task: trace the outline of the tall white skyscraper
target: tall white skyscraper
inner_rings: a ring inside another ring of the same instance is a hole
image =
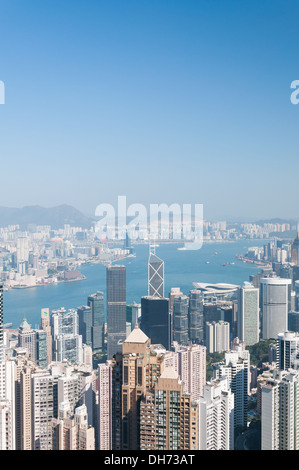
[[[201,345],[182,346],[177,352],[178,358],[178,369],[177,371],[184,385],[184,393],[191,395],[192,400],[196,400],[203,395],[203,391],[206,380],[206,347]]]
[[[221,352],[230,350],[230,326],[229,322],[221,321],[217,322],[206,322],[206,345],[208,353]]]
[[[261,291],[262,313],[262,335],[263,339],[277,339],[278,334],[288,330],[288,312],[291,310],[290,301],[292,279],[285,279],[277,277],[261,278]]]
[[[199,450],[234,450],[234,396],[229,387],[228,378],[225,376],[218,379],[213,379],[204,386],[203,397],[198,400],[199,408]]]
[[[276,364],[278,369],[284,370],[293,369],[299,371],[299,333],[295,332],[288,331],[279,334],[277,339],[276,354]]]
[[[246,351],[233,351],[225,353],[225,359],[223,362],[215,364],[213,367],[213,378],[220,378],[226,376],[228,379],[230,388],[234,396],[235,411],[234,415],[235,427],[238,426],[247,427],[248,399],[248,395],[250,383],[249,376],[250,378],[250,356],[249,351],[245,350]]]
[[[99,393],[98,406],[98,434],[99,444],[98,446],[99,450],[111,450],[112,442],[112,438],[111,434],[112,430],[111,414],[112,384],[112,375],[111,361],[108,361],[104,364],[98,364],[98,389]]]
[[[259,289],[254,287],[251,283],[244,283],[246,284],[239,289],[238,310],[238,318],[237,322],[238,328],[238,336],[240,340],[245,342],[246,346],[250,346],[255,344],[259,342]]]
[[[69,361],[73,363],[83,363],[82,337],[79,333],[78,314],[76,310],[72,309],[67,311],[62,308],[57,310],[52,311],[51,320],[51,327],[53,342],[53,360],[61,362],[64,361]]]
[[[298,411],[299,403],[299,380],[298,373],[294,371],[273,370],[273,376],[268,378],[265,384],[261,385],[261,408],[262,412],[261,417],[261,450],[298,450],[299,446],[299,415]]]
[[[164,298],[164,261],[159,258],[155,253],[155,246],[150,246],[150,252],[148,264],[148,296]]]

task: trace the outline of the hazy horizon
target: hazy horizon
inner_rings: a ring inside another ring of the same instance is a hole
[[[295,217],[290,217],[288,218],[279,216],[273,217],[254,217],[250,218],[243,215],[237,216],[229,216],[220,218],[210,217],[204,215],[204,221],[214,222],[225,221],[229,223],[234,223],[242,222],[255,223],[261,221],[269,221],[298,222],[299,219]],[[79,211],[83,216],[97,220],[98,218],[94,213],[90,212],[85,212],[70,204],[63,203],[52,206],[53,205],[45,206],[47,205],[42,206],[39,204],[34,204],[23,206],[16,206],[12,207],[6,206],[0,206],[0,210],[3,209],[15,209],[20,210],[28,208],[33,208],[38,207],[44,209],[53,209],[62,207],[67,206],[74,209]],[[114,206],[116,219],[117,219],[117,204]],[[149,211],[149,207],[145,208]],[[128,220],[131,218],[127,216]]]
[[[180,1],[113,0],[106,2],[101,0],[67,1],[3,0],[0,9],[2,22],[0,34],[1,46],[0,80],[5,84],[5,104],[0,106],[0,147],[2,178],[0,193],[0,206],[17,207],[36,205],[48,208],[67,203],[90,217],[101,202],[116,205],[118,195],[126,195],[129,203],[204,204],[204,218],[209,220],[236,219],[256,220],[277,218],[298,220],[299,216],[297,205],[299,107],[291,103],[291,83],[299,77],[296,59],[299,4],[276,0]]]

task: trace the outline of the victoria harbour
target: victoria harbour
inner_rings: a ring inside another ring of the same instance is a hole
[[[179,249],[183,245],[171,244],[160,244],[156,249],[157,255],[164,261],[165,277],[165,297],[172,287],[180,287],[181,291],[186,294],[193,288],[193,282],[222,283],[230,283],[240,285],[249,280],[249,276],[260,271],[261,267],[251,263],[245,263],[237,259],[235,255],[245,253],[250,246],[259,246],[265,243],[265,240],[244,240],[226,243],[205,243],[201,249],[192,251]],[[80,270],[86,279],[78,281],[61,283],[24,289],[14,289],[4,292],[4,323],[12,323],[12,328],[18,328],[24,317],[35,328],[40,324],[40,313],[42,308],[56,309],[62,307],[69,309],[85,305],[87,301],[87,296],[97,291],[102,291],[106,294],[106,266],[98,264],[83,265]],[[142,296],[147,294],[149,245],[144,244],[134,246],[136,257],[124,259],[118,263],[126,266],[127,278],[127,304],[134,302],[139,303]]]

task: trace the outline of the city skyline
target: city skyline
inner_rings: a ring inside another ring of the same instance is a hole
[[[89,1],[83,8],[81,2],[73,0],[71,11],[67,2],[14,1],[2,2],[1,55],[0,79],[5,85],[5,103],[0,108],[2,170],[4,177],[0,194],[1,206],[16,207],[38,204],[49,207],[67,203],[92,216],[99,203],[115,203],[118,194],[127,194],[129,203],[201,203],[208,218],[270,218],[274,217],[297,218],[296,195],[298,107],[291,102],[292,84],[297,78],[296,51],[298,4],[289,5],[276,1],[181,2],[177,0],[151,3],[131,0],[125,4],[117,0],[111,2]],[[281,178],[282,162],[288,178]],[[155,181],[154,186],[144,184],[144,176],[148,182]]]
[[[200,450],[299,450],[299,213],[297,205],[299,81],[296,50],[298,31],[299,2],[276,0],[85,0],[1,0],[0,4],[0,140],[1,172],[0,201],[0,450],[96,450],[103,464],[179,464],[201,462]]]

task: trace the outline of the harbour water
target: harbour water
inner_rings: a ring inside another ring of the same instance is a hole
[[[247,240],[228,243],[205,243],[201,249],[196,251],[180,250],[181,245],[171,244],[160,244],[156,249],[157,256],[164,260],[165,286],[165,297],[172,287],[179,287],[185,295],[193,288],[193,282],[199,282],[216,283],[221,282],[242,285],[245,281],[249,281],[249,276],[260,271],[262,267],[252,264],[248,264],[236,259],[236,254],[245,254],[249,246],[265,245],[265,240]],[[41,308],[47,307],[51,310],[60,307],[75,308],[87,304],[87,296],[99,290],[106,293],[106,266],[98,264],[83,265],[80,270],[87,278],[82,281],[60,283],[55,285],[43,286],[25,289],[14,289],[4,292],[4,323],[12,323],[12,328],[18,328],[24,317],[34,328],[38,328],[40,324],[40,314]],[[147,286],[149,245],[137,245],[133,247],[137,257],[125,259],[119,263],[125,265],[127,270],[127,304],[134,302],[139,303],[142,296],[147,295]]]

